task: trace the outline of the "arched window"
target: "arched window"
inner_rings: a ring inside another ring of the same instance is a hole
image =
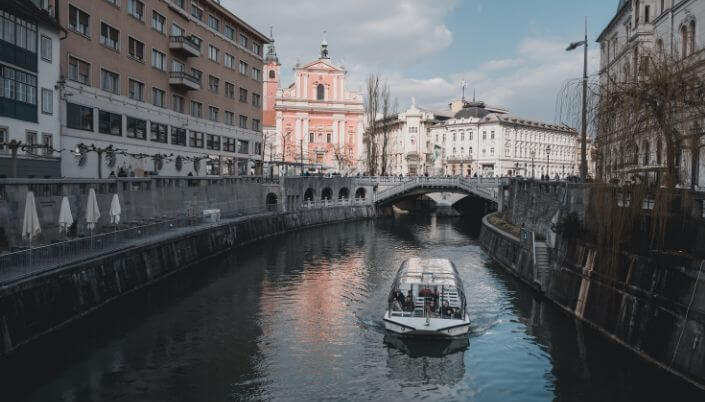
[[[695,20],[691,20],[690,24],[689,25],[689,54],[693,54],[695,51],[695,42],[696,24]]]
[[[648,141],[644,141],[643,144],[643,153],[644,157],[643,158],[643,162],[644,166],[648,166],[650,163],[650,144]]]
[[[683,58],[687,57],[688,53],[688,31],[686,26],[682,26],[680,32],[681,40],[682,56]]]
[[[313,132],[310,132],[309,135],[309,142],[313,143],[315,140],[315,136]]]
[[[274,79],[275,77],[275,72],[274,70],[270,70],[269,73],[269,77],[270,79]]]
[[[639,163],[639,149],[638,145],[634,144],[633,147],[633,165],[638,165]]]
[[[663,53],[664,49],[663,48],[663,39],[659,38],[658,40],[657,38],[656,44],[657,56],[659,56],[660,57]]]
[[[656,161],[658,165],[661,165],[662,161],[662,143],[661,139],[658,139],[657,142],[656,157]]]
[[[317,87],[317,100],[324,100],[325,98],[325,88],[323,84],[318,84]]]

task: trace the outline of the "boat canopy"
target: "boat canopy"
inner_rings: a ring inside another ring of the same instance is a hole
[[[403,263],[397,275],[397,279],[396,288],[407,288],[411,285],[455,287],[462,289],[462,282],[453,264],[448,259],[430,259],[410,258]]]

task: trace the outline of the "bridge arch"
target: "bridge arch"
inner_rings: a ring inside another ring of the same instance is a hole
[[[347,187],[343,187],[339,190],[338,195],[338,199],[341,200],[345,200],[349,199],[350,195],[350,193]]]
[[[321,200],[331,200],[332,198],[332,191],[330,187],[326,187],[322,190],[321,195]]]
[[[472,195],[480,198],[489,203],[497,205],[499,197],[499,190],[503,183],[500,179],[448,178],[411,178],[399,184],[378,192],[375,198],[378,205],[392,205],[403,200],[419,197],[426,194],[443,192]]]
[[[304,201],[314,201],[315,195],[315,190],[312,188],[308,188],[305,192],[304,197]]]
[[[267,210],[275,210],[278,202],[278,198],[276,194],[274,193],[268,193],[266,197],[266,202]]]
[[[358,200],[362,200],[366,199],[366,190],[364,187],[360,187],[356,190],[355,195],[355,199]]]

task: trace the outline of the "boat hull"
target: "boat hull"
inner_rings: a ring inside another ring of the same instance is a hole
[[[434,338],[452,338],[468,335],[470,323],[467,314],[464,320],[456,319],[427,318],[421,317],[409,317],[391,316],[388,311],[384,316],[385,330],[403,337]]]

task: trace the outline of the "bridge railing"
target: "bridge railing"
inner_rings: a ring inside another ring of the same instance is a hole
[[[309,200],[305,201],[302,205],[302,209],[308,209],[323,208],[343,206],[356,206],[369,204],[367,198],[342,198],[344,199],[332,200]]]
[[[483,197],[496,201],[498,197],[498,187],[506,181],[501,178],[475,178],[453,177],[412,177],[404,180],[395,185],[391,186],[380,191],[376,195],[376,201],[378,202],[407,191],[416,187],[458,187],[468,192],[477,194]]]

